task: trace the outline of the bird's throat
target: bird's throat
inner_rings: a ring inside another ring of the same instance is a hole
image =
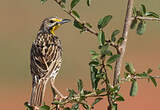
[[[54,36],[55,34],[55,30],[57,30],[60,26],[61,25],[57,25],[53,27],[52,28],[50,31]]]

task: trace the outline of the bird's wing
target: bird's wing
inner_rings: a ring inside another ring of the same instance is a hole
[[[50,35],[43,35],[42,37],[41,35],[41,40],[35,41],[39,43],[33,43],[31,49],[31,62],[30,66],[31,70],[31,75],[32,73],[33,78],[36,77],[35,79],[36,81],[36,78],[41,79],[41,78],[51,76],[49,75],[53,72],[52,71],[56,70],[57,64],[61,63],[61,52],[60,43],[59,45],[60,41],[59,40],[54,38]]]

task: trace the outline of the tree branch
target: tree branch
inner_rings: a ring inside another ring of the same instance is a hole
[[[135,76],[133,77],[128,78],[130,79],[148,79],[148,77],[144,77]],[[122,77],[121,82],[128,81],[128,79],[124,78],[123,79]],[[151,77],[159,79],[160,77],[160,76],[153,76]]]
[[[130,26],[131,22],[132,18],[131,20],[132,16],[132,11],[134,0],[128,0],[127,10],[125,20],[123,31],[122,36],[124,39],[124,40],[120,46],[119,48],[120,52],[120,56],[117,60],[115,66],[114,72],[114,76],[113,85],[116,85],[118,82],[118,77],[120,74],[122,62],[126,47],[126,45],[128,38],[128,33]]]
[[[132,20],[136,19],[134,18],[141,20],[156,21],[160,21],[160,18],[145,17],[137,16],[136,17],[132,17]]]
[[[86,30],[84,31],[87,31],[96,36],[98,36],[98,33],[94,30],[92,29],[88,26],[87,26],[85,21],[82,21],[74,15],[73,15],[71,10],[68,11],[64,8],[63,7],[64,12],[68,14],[70,16],[75,20],[79,22],[79,23],[83,25]],[[61,1],[55,0],[54,0],[60,7],[61,5]]]

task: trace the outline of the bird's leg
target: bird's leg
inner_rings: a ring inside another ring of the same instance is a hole
[[[65,99],[67,97],[63,96],[63,95],[55,86],[54,84],[55,80],[56,79],[51,78],[50,83],[51,83],[51,87],[60,95],[60,97]]]

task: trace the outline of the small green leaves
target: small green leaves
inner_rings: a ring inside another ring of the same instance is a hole
[[[78,18],[80,18],[80,15],[74,10],[72,10],[72,14],[76,16]]]
[[[78,87],[78,91],[81,92],[83,89],[83,83],[81,79],[79,79],[77,83]]]
[[[98,40],[100,45],[104,45],[105,41],[105,35],[103,31],[99,31],[98,36]]]
[[[102,56],[109,55],[111,54],[112,56],[112,52],[109,50],[108,49],[109,45],[105,45],[103,46],[102,46],[100,50],[101,50],[101,54]]]
[[[75,20],[73,25],[77,28],[82,30],[83,29],[83,25],[79,23],[79,22]]]
[[[27,103],[29,102],[25,102],[24,105],[26,106],[27,110],[34,110],[34,108]]]
[[[142,35],[145,31],[146,29],[146,25],[145,21],[140,21],[140,23],[138,25],[137,29],[137,33],[138,35]]]
[[[48,0],[40,0],[42,4],[46,2]]]
[[[134,19],[134,21],[133,19],[130,27],[131,29],[135,29],[137,24],[137,19]]]
[[[40,107],[40,110],[50,110],[50,107],[46,105],[44,105]]]
[[[75,7],[79,2],[81,0],[72,0],[71,5],[70,4],[71,9]]]
[[[98,25],[98,29],[102,29],[101,28],[103,29],[110,21],[112,17],[113,16],[110,15],[106,16],[102,19],[99,20]]]
[[[149,16],[157,18],[160,18],[160,16],[154,12],[146,12],[146,14],[144,15]]]
[[[89,65],[92,66],[98,66],[99,65],[99,61],[96,59],[91,61],[90,61]]]
[[[119,94],[118,93],[118,98],[117,96],[116,101],[125,101],[123,97]]]
[[[116,40],[115,36],[119,34],[121,32],[119,30],[115,30],[115,32],[114,30],[111,36],[111,41],[113,42],[117,41]]]
[[[96,77],[97,73],[98,70],[94,67],[96,66],[90,66],[91,77],[92,89],[95,90],[97,89],[99,79]]]
[[[150,81],[151,80],[155,87],[157,87],[157,83],[155,78],[151,76],[149,76]]]
[[[117,54],[112,56],[107,60],[107,64],[110,64],[115,62],[120,56],[121,55]]]
[[[130,91],[130,96],[136,96],[138,89],[138,85],[136,80],[133,80],[132,83]]]
[[[91,28],[92,28],[92,25],[88,23],[86,23],[87,26]]]
[[[93,50],[91,50],[90,53],[92,56],[92,60],[97,59],[99,56],[100,55]]]
[[[78,110],[79,108],[79,104],[77,103],[73,105],[72,106],[71,110]]]
[[[102,100],[104,98],[96,98],[94,102],[92,103],[91,108],[93,109],[95,104],[96,104]]]
[[[117,42],[118,45],[121,45],[124,40],[124,38],[122,37],[120,37]]]
[[[144,16],[146,13],[146,8],[144,4],[141,4],[141,11],[143,14]]]
[[[129,73],[134,74],[135,72],[135,70],[133,64],[129,63],[126,63],[125,68]]]
[[[92,0],[87,0],[87,5],[90,6]]]
[[[70,98],[75,96],[77,93],[72,89],[68,89],[69,95]]]

